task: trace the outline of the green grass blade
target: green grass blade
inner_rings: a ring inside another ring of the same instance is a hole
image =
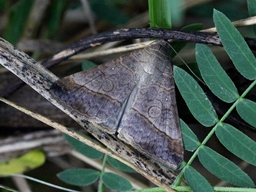
[[[206,46],[205,45],[197,44],[196,47],[196,58],[201,75],[203,78],[205,82],[210,89],[217,97],[226,102],[230,103],[235,101],[239,96],[238,92],[233,82],[220,65],[216,58],[213,54],[211,50]]]
[[[186,72],[182,69],[178,67],[174,66],[174,78],[177,86],[190,111],[192,114],[202,125],[207,126],[211,126],[215,124],[218,120],[217,115],[212,105],[202,89],[194,79]]]
[[[191,188],[194,190],[192,191],[201,192],[214,192],[213,188],[212,187],[206,179],[192,167],[190,166],[189,166],[185,169],[185,173],[184,173],[186,180]]]
[[[16,44],[21,36],[29,14],[34,1],[32,0],[20,0],[11,7],[8,17],[8,24],[4,31],[3,36],[3,38],[10,42],[12,44]]]
[[[236,165],[232,162],[226,158],[211,149],[207,147],[201,147],[199,151],[198,156],[200,161],[205,168],[210,172],[220,179],[228,182],[228,183],[243,187],[252,187],[255,185],[254,184],[250,177],[244,172]]]
[[[256,166],[256,142],[254,141],[243,133],[232,126],[228,124],[223,123],[223,124],[217,126],[216,130],[216,134],[221,143],[231,152],[240,158]]]
[[[253,54],[244,39],[239,32],[233,25],[229,19],[223,14],[220,12],[214,9],[214,13],[213,17],[215,25],[217,29],[218,34],[221,40],[226,51],[233,62],[237,70],[246,78],[250,80],[256,79],[256,60]]]
[[[181,127],[183,140],[185,149],[189,151],[193,151],[199,147],[200,143],[197,137],[194,133],[182,119],[180,119],[180,123]]]
[[[183,24],[184,14],[184,9],[183,11],[182,6],[183,0],[169,0],[169,1],[171,5],[171,13],[172,23],[174,27],[181,26],[182,22]]]
[[[47,30],[45,37],[48,39],[52,38],[59,28],[62,20],[63,14],[66,9],[68,1],[66,0],[59,1],[53,0],[49,8],[48,15],[47,13],[47,18],[46,22]]]
[[[172,10],[171,8],[171,4],[170,0],[150,0],[148,1],[149,9],[150,27],[151,28],[164,28],[171,29],[172,27],[171,14]]]
[[[246,99],[240,99],[236,107],[236,109],[238,113],[241,117],[243,119],[252,126],[256,128],[256,123],[255,119],[256,115],[256,103],[250,100]]]
[[[148,0],[149,11],[150,27],[153,28],[163,28],[170,29],[174,26],[180,26],[183,22],[184,15],[184,11],[182,8],[182,0]]]

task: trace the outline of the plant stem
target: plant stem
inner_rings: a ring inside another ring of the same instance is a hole
[[[98,186],[98,192],[104,192],[104,185],[102,181],[102,175],[104,174],[107,160],[107,155],[104,155],[103,162],[102,163],[102,167],[101,174]]]

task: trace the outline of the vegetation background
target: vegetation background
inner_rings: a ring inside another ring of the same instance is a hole
[[[120,28],[141,28],[156,25],[157,21],[149,20],[149,15],[148,0],[133,1],[129,0],[83,0],[79,1],[71,0],[54,0],[50,1],[24,0],[14,1],[0,0],[0,36],[16,46],[37,60],[43,60],[67,45],[80,39],[97,33]],[[54,143],[46,143],[34,148],[43,148],[47,155],[45,163],[41,166],[26,172],[26,175],[61,186],[78,190],[91,191],[100,190],[98,181],[86,187],[75,187],[60,180],[56,175],[61,172],[70,168],[89,168],[96,169],[93,163],[98,162],[97,166],[102,172],[102,155],[94,151],[88,156],[98,160],[82,159],[73,152],[70,146],[63,138],[59,139],[59,134],[51,133],[51,140],[58,141]],[[214,26],[213,17],[213,10],[216,9],[223,13],[232,21],[248,18],[248,2],[254,1],[238,0],[199,0],[195,1],[188,0],[178,1],[172,0],[173,5],[170,10],[172,29],[179,29],[185,26],[197,23],[202,24],[202,29],[206,29]],[[25,135],[31,134],[35,138],[49,138],[49,132],[51,128],[1,103],[0,108],[0,146],[4,144],[5,139],[22,140]],[[69,127],[77,127],[76,123],[53,107],[26,86],[7,98],[32,110],[45,115]],[[85,55],[74,58],[52,69],[59,77],[67,75],[83,69],[88,65],[88,60],[99,64],[114,58],[123,53],[100,56]],[[254,181],[256,180],[255,167],[246,163],[225,149],[215,136],[212,136],[206,145],[241,167],[250,177]],[[188,124],[201,142],[211,130],[199,124],[188,110],[183,99],[177,94],[179,113],[181,118]],[[174,58],[173,63],[178,66],[183,65],[181,58],[190,66],[196,61],[195,54],[195,44],[190,43],[179,52],[179,57]],[[199,172],[214,186],[229,185],[206,170],[197,159],[193,163],[193,167]],[[213,46],[212,50],[224,69],[229,70],[232,63],[223,48]],[[5,69],[1,68],[0,73],[1,84],[0,93],[5,92],[7,88],[18,80]],[[146,188],[153,187],[152,183],[135,173],[127,173],[123,177],[136,178],[139,187]],[[32,191],[60,191],[45,185],[28,181]],[[97,52],[121,45],[128,45],[139,40],[130,40],[124,42],[110,43],[93,50]],[[17,179],[9,177],[1,177],[0,185],[17,188]],[[243,36],[250,37],[255,37],[253,27],[248,26],[239,29]],[[240,130],[255,140],[255,132],[241,125]],[[191,156],[191,152],[185,151],[185,161],[187,162]],[[233,80],[237,78],[236,74],[231,71]],[[40,131],[44,136],[34,136]],[[17,153],[12,156],[22,155]],[[4,157],[2,161],[9,159]]]

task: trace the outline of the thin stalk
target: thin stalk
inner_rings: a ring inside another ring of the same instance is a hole
[[[104,174],[107,160],[107,155],[104,155],[103,162],[102,163],[102,167],[101,174],[98,187],[98,192],[104,192],[104,185],[102,181],[102,175]]]

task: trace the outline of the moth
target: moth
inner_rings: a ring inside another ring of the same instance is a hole
[[[169,46],[167,42],[163,40],[156,40],[145,48],[120,57],[91,69],[79,72],[63,78],[54,83],[51,89],[52,94],[60,100],[67,107],[71,108],[75,113],[85,118],[81,120],[87,121],[95,127],[111,134],[117,134],[119,139],[128,144],[147,157],[156,161],[163,165],[173,169],[177,169],[183,159],[184,152],[176,101],[172,66],[169,54]]]

